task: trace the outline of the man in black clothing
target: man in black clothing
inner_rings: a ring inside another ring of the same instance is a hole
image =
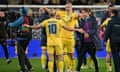
[[[81,11],[84,17],[84,20],[82,24],[81,25],[82,28],[80,29],[83,29],[83,33],[81,34],[83,34],[81,38],[82,38],[82,42],[81,40],[83,46],[80,48],[79,57],[78,61],[77,70],[79,72],[83,61],[83,58],[87,52],[89,53],[94,63],[95,67],[95,72],[96,72],[100,71],[98,69],[98,63],[96,57],[96,50],[101,50],[102,48],[101,47],[100,38],[98,37],[97,24],[95,17],[91,16],[89,13],[90,10],[85,8],[86,9],[82,9]]]
[[[7,36],[6,30],[6,26],[4,22],[6,21],[6,18],[4,13],[2,12],[0,12],[0,44],[2,45],[6,59],[8,65],[11,61],[11,59],[9,59],[9,56],[6,42]]]
[[[111,16],[109,15],[112,10],[115,9],[114,5],[112,4],[108,6],[108,11],[104,14],[102,16],[101,20],[101,24],[109,17]]]
[[[119,56],[120,48],[120,18],[118,14],[118,11],[116,10],[112,10],[110,14],[112,17],[112,19],[109,23],[106,29],[105,34],[105,38],[104,39],[106,43],[109,37],[110,40],[111,50],[113,57],[113,59],[115,67],[115,72],[120,72],[120,54]]]
[[[16,40],[17,38],[17,50],[18,54],[17,52],[18,58],[18,59],[20,67],[20,71],[18,72],[24,72],[28,71],[28,72],[34,69],[31,64],[26,54],[25,53],[27,47],[30,41],[32,35],[31,30],[32,29],[27,28],[29,29],[24,28],[22,25],[26,23],[27,24],[33,24],[33,20],[32,22],[33,19],[30,17],[28,15],[29,8],[25,7],[24,7],[20,9],[21,16],[16,20],[12,22],[9,23],[8,26],[13,27],[17,27],[18,29],[17,36]],[[27,70],[26,68],[27,66]]]
[[[80,57],[79,59],[80,55],[79,57],[81,50],[81,49],[83,46],[83,37],[82,39],[83,36],[84,35],[77,32],[75,32],[75,47],[77,55],[77,58],[79,61]],[[83,14],[81,13],[81,9],[78,15],[79,19],[78,17],[78,22],[79,28],[82,28],[83,18]],[[86,60],[86,56],[83,57],[83,63],[85,67],[87,64]]]

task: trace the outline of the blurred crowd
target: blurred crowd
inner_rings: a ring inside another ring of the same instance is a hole
[[[116,5],[120,5],[120,0],[1,0],[0,3],[1,4],[28,4],[41,5],[63,5],[67,3],[65,2],[70,2],[74,5],[104,5],[111,4],[111,3]]]

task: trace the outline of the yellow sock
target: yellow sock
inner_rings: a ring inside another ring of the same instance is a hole
[[[72,72],[75,72],[76,68],[75,61],[75,59],[73,59],[71,60],[72,64]]]
[[[59,72],[63,72],[64,68],[64,65],[63,61],[58,61],[58,68]]]
[[[49,61],[48,64],[48,68],[49,72],[53,72],[53,67],[54,61]]]
[[[106,63],[107,69],[111,68],[110,67],[110,63]]]
[[[92,65],[93,63],[93,61],[91,57],[88,58],[89,65]]]
[[[42,68],[45,68],[46,66],[46,55],[42,54],[41,59]]]
[[[70,65],[71,67],[70,62],[70,57],[69,59],[68,55],[64,55],[64,57],[65,69],[70,69]]]

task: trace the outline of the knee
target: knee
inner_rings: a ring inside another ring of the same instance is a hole
[[[65,55],[67,55],[67,52],[62,53]]]
[[[52,54],[48,54],[49,61],[53,61],[54,59],[54,55]]]
[[[73,53],[69,53],[69,57],[72,59],[74,59],[74,54]]]
[[[42,54],[46,55],[44,54],[46,54],[46,50],[44,48],[42,51]]]
[[[63,60],[63,55],[58,55],[57,58],[59,60]]]

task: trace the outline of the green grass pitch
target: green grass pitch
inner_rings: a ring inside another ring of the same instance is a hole
[[[7,65],[5,59],[0,59],[0,72],[17,72],[19,69],[19,64],[17,59],[16,58],[12,59],[12,63],[8,64]],[[31,62],[34,68],[36,68],[31,72],[45,72],[45,70],[42,70],[41,67],[40,59],[35,58],[33,59],[34,58],[30,59]],[[99,65],[99,72],[107,72],[106,69],[106,63],[105,59],[98,59]],[[82,69],[81,72],[95,72],[95,70],[93,69]],[[113,70],[113,72],[114,72],[114,71]]]

